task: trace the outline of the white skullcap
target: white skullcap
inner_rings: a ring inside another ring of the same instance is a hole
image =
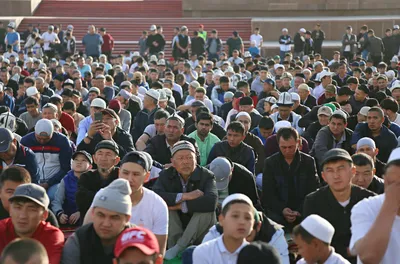
[[[279,130],[279,129],[287,127],[291,127],[291,123],[290,122],[285,120],[281,120],[281,121],[276,122],[274,126],[274,127],[276,134]]]
[[[318,215],[314,214],[310,215],[302,221],[300,225],[309,233],[316,238],[328,244],[330,244],[335,231],[334,227],[326,220]]]
[[[357,143],[357,150],[363,146],[367,146],[366,145],[374,149],[376,149],[376,147],[375,143],[371,138],[367,137],[362,137],[364,138],[359,139]]]
[[[246,112],[242,112],[244,111],[240,112],[236,115],[236,121],[239,117],[243,116],[247,117],[250,121],[251,120],[251,116]]]

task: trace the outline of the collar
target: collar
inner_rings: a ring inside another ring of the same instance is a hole
[[[221,253],[225,253],[235,255],[239,254],[242,248],[249,244],[249,242],[245,241],[243,241],[243,242],[238,249],[237,249],[232,253],[227,250],[225,246],[223,240],[223,236],[225,235],[222,235],[217,238],[217,242],[218,248]]]

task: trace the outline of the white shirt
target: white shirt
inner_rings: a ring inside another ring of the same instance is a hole
[[[46,51],[52,49],[49,46],[50,43],[54,43],[57,38],[58,38],[56,34],[54,32],[50,33],[49,32],[45,32],[44,34],[43,32],[42,38],[44,42],[43,50],[44,49]]]
[[[350,264],[350,262],[344,258],[339,254],[338,254],[335,252],[333,247],[331,247],[332,251],[331,255],[329,257],[324,263],[325,264]],[[305,258],[303,258],[298,261],[297,260],[297,264],[310,264],[303,259]]]
[[[311,93],[317,100],[325,91],[324,86],[323,88],[322,84],[319,85],[312,90]]]
[[[144,227],[150,230],[157,235],[164,235],[168,234],[168,210],[167,205],[163,199],[157,194],[151,190],[143,187],[144,192],[141,201],[137,204],[132,207],[132,212],[130,220],[130,223],[134,224],[138,226]]]
[[[198,246],[196,248],[193,253],[193,264],[236,264],[237,262],[238,255],[242,248],[248,244],[250,244],[245,240],[240,247],[234,252],[230,253],[226,248],[223,241],[223,234],[221,236]]]
[[[392,122],[397,124],[400,125],[400,114],[396,113],[396,119]]]
[[[262,35],[259,34],[255,35],[257,34],[252,34],[250,37],[250,42],[255,41],[256,43],[256,47],[260,47],[261,43],[263,40],[263,39]]]
[[[351,229],[352,235],[349,248],[352,252],[357,241],[358,241],[365,236],[370,229],[374,223],[380,211],[382,206],[385,199],[385,193],[380,195],[376,196],[365,199],[361,201],[353,207],[351,214]],[[400,216],[397,215],[392,226],[389,242],[385,253],[383,258],[379,264],[389,264],[398,263],[400,259]],[[358,259],[357,263],[361,264],[362,262]]]

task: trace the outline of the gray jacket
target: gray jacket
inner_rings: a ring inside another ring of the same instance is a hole
[[[345,52],[346,46],[350,45],[350,51],[347,51],[353,53],[357,52],[357,39],[356,35],[352,34],[351,34],[349,39],[349,36],[346,34],[344,34],[342,38],[342,52]]]
[[[126,131],[129,132],[131,127],[131,113],[128,111],[122,108],[119,114],[121,124],[121,128]]]
[[[382,39],[378,37],[374,36],[368,38],[368,44],[367,48],[371,55],[374,56],[381,56],[384,51],[384,45]]]

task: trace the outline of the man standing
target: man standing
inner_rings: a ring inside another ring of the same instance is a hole
[[[295,34],[294,39],[294,57],[300,57],[301,60],[304,55],[305,41],[305,36],[306,30],[303,28],[301,28],[298,33]]]
[[[208,170],[198,165],[196,161],[196,151],[194,146],[190,142],[184,141],[179,141],[172,147],[171,154],[172,167],[161,172],[159,177],[152,189],[163,198],[169,207],[169,223],[168,242],[169,248],[164,256],[168,260],[174,258],[189,245],[197,241],[202,240],[202,236],[209,228],[215,224],[215,212],[217,200],[217,192],[214,174]]]
[[[157,26],[155,25],[151,25],[150,29],[150,33],[146,41],[147,49],[145,53],[148,54],[149,58],[152,55],[157,55],[159,52],[164,50],[165,42],[165,40],[162,34],[159,34],[157,31]]]
[[[60,263],[62,250],[64,245],[64,235],[59,229],[44,221],[48,218],[50,201],[44,188],[35,184],[27,183],[18,186],[15,190],[13,196],[9,199],[10,203],[10,218],[5,219],[0,221],[0,232],[2,235],[0,239],[0,252],[12,241],[17,238],[30,238],[39,241],[45,248],[49,257],[50,263]]]
[[[208,56],[208,60],[216,59],[218,60],[220,52],[222,48],[222,43],[221,39],[218,38],[218,33],[215,29],[211,31],[211,37],[208,38],[206,44],[206,49]]]
[[[197,56],[198,57],[204,54],[205,50],[205,39],[201,36],[200,36],[198,31],[194,31],[194,35],[191,39],[191,55],[196,54]]]
[[[59,44],[61,42],[60,41],[57,35],[54,31],[54,26],[50,25],[48,27],[48,31],[44,33],[43,32],[42,39],[44,43],[44,44],[43,48],[46,56],[50,59],[54,57],[55,55],[55,44]]]
[[[370,57],[374,65],[374,66],[378,66],[378,64],[382,62],[383,56],[382,56],[385,52],[385,48],[381,38],[375,36],[374,30],[370,29],[369,31],[368,29],[368,49]]]
[[[237,31],[233,31],[231,39],[230,37],[226,42],[226,46],[228,54],[228,57],[232,57],[232,54],[234,50],[238,50],[240,52],[240,56],[244,54],[244,47],[242,39]]]
[[[325,38],[325,33],[322,29],[321,31],[321,26],[320,24],[316,24],[315,28],[312,32],[311,36],[314,42],[313,48],[315,53],[322,54],[322,48],[323,42]]]
[[[351,233],[350,213],[354,205],[362,200],[375,194],[362,188],[351,184],[352,179],[355,173],[355,168],[352,159],[348,152],[342,149],[335,148],[330,150],[324,155],[321,163],[322,169],[322,177],[327,185],[310,194],[305,198],[303,212],[305,218],[312,214],[316,214],[326,219],[332,224],[336,231],[331,243],[337,252],[352,263],[356,264],[356,258],[349,255],[349,248]]]
[[[99,58],[99,57],[101,53],[101,48],[104,42],[100,34],[96,33],[96,29],[94,25],[90,25],[88,33],[83,37],[82,42],[82,43],[85,48],[85,54],[94,58]]]
[[[254,32],[250,37],[250,42],[255,41],[256,45],[255,46],[261,50],[263,43],[263,37],[260,33],[260,29],[255,27]]]
[[[291,45],[292,41],[290,36],[288,34],[288,30],[287,28],[283,28],[282,30],[282,34],[279,38],[280,49],[280,53],[281,63],[283,62],[286,53],[291,52]]]
[[[18,32],[16,32],[16,26],[15,22],[10,22],[7,27],[7,32],[8,32],[5,38],[5,45],[8,46],[8,45],[12,46],[12,50],[15,52],[19,52],[20,48],[20,36]]]
[[[342,53],[343,55],[347,60],[349,62],[352,60],[356,52],[357,46],[357,38],[355,34],[352,34],[352,27],[350,26],[349,25],[346,29],[346,34],[343,35],[342,40]]]
[[[365,263],[377,263],[388,264],[396,262],[400,257],[399,247],[400,243],[398,234],[400,222],[400,149],[396,149],[391,154],[389,158],[385,173],[385,193],[377,196],[366,199],[360,202],[353,208],[351,216],[351,229],[352,235],[350,243],[350,250],[358,256],[359,260]]]
[[[111,263],[114,257],[113,252],[114,246],[120,233],[129,227],[129,221],[132,210],[132,204],[130,196],[132,192],[128,181],[124,179],[117,179],[107,187],[99,191],[94,198],[92,206],[93,206],[92,217],[93,223],[87,224],[81,227],[71,236],[68,239],[63,250],[62,260],[61,263],[68,264],[88,264]]]
[[[319,187],[319,179],[316,168],[315,161],[312,157],[300,151],[299,148],[301,141],[298,133],[293,127],[279,129],[277,136],[280,152],[269,157],[265,160],[263,178],[263,206],[271,213],[270,217],[275,221],[289,228],[301,222],[303,213],[303,203],[305,196],[314,191]]]
[[[106,28],[100,28],[100,33],[103,39],[103,43],[101,49],[102,54],[104,54],[106,55],[109,60],[111,56],[114,49],[114,40],[112,36],[108,33],[107,34]]]

